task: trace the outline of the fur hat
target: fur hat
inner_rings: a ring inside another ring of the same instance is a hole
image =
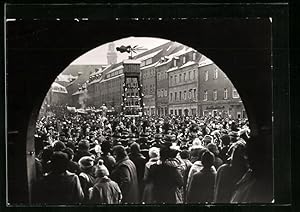
[[[81,169],[85,170],[90,168],[94,166],[94,159],[92,157],[88,156],[85,156],[81,158],[78,163]]]
[[[98,162],[97,166],[96,167],[96,177],[100,177],[109,176],[109,172],[105,165],[104,164],[103,160],[101,158]]]

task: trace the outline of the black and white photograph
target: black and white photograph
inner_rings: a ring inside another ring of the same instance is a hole
[[[155,16],[144,8],[125,6],[121,9],[105,6],[89,7],[71,6],[67,7],[35,5],[30,8],[7,4],[5,21],[6,113],[6,155],[7,205],[49,206],[72,205],[78,206],[101,205],[166,205],[274,204],[278,203],[273,189],[279,176],[285,182],[289,182],[289,165],[282,167],[279,173],[276,164],[279,147],[288,132],[288,117],[281,119],[282,102],[278,104],[281,89],[278,77],[274,72],[273,43],[273,18],[260,16],[240,17],[186,17],[176,12],[163,15],[164,7],[159,8],[160,14]],[[61,8],[71,12],[63,16]],[[290,158],[285,150],[282,157]],[[282,82],[287,79],[283,72]],[[146,12],[142,14],[134,10]],[[275,140],[278,146],[274,147]]]

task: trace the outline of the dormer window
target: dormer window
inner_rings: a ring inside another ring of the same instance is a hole
[[[186,62],[186,57],[184,55],[183,60],[183,64],[187,63]]]

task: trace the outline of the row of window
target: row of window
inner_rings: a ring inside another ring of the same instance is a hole
[[[162,80],[167,79],[167,75],[166,71],[162,71],[164,72],[158,72],[157,76],[157,80],[159,81]]]
[[[112,77],[117,76],[123,73],[123,70],[118,70],[116,71],[115,71],[106,75],[107,78],[111,78]]]
[[[157,92],[157,97],[166,97],[167,95],[167,89],[158,89]]]
[[[239,98],[239,95],[236,89],[233,89],[232,92],[232,98]],[[223,99],[228,99],[228,90],[226,87],[223,92],[224,92],[223,95]],[[217,90],[213,90],[213,100],[217,100],[218,98],[218,92]],[[208,92],[206,89],[204,92],[203,100],[206,101],[208,100]]]
[[[149,69],[151,70],[144,70],[143,73],[143,79],[147,79],[152,77],[155,76],[155,70],[153,69]]]
[[[155,85],[153,84],[149,84],[151,85],[145,85],[144,88],[144,93],[146,94],[155,92],[154,91]]]
[[[170,76],[169,82],[170,86],[176,85],[176,84],[192,80],[196,79],[197,76],[196,71],[197,70],[194,70],[186,72],[173,75]]]
[[[204,74],[205,76],[204,78],[206,82],[207,81],[209,80],[209,74],[207,69]],[[215,69],[214,72],[213,79],[218,79],[218,69]]]
[[[189,91],[184,90],[186,91],[173,92],[175,93],[171,92],[170,93],[170,102],[177,101],[188,100],[186,99],[192,100],[196,100],[197,96],[197,90],[195,87],[194,89],[190,89]]]

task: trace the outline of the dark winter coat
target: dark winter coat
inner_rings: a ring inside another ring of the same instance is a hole
[[[36,190],[34,202],[40,203],[53,204],[78,204],[83,200],[84,196],[80,183],[78,176],[73,173],[67,171],[61,174],[57,174],[51,173],[43,178],[36,186]]]
[[[107,177],[103,177],[101,178],[97,178],[95,182],[95,185],[91,188],[90,189],[90,203],[98,204],[99,203],[116,204],[120,203],[122,197],[120,188],[119,188],[118,184]]]
[[[209,202],[209,203],[213,202],[215,183],[216,173],[215,169],[207,168],[203,168],[203,169],[196,173],[192,178],[190,186],[188,190],[187,191],[187,203],[204,203]]]
[[[139,193],[138,188],[138,184],[136,168],[134,164],[129,158],[127,155],[125,158],[117,162],[115,167],[111,174],[111,179],[118,183],[119,186],[121,190],[123,198],[122,199],[122,203],[138,203],[138,198]]]
[[[149,179],[153,184],[153,202],[158,203],[180,203],[182,202],[178,202],[177,191],[179,187],[180,189],[183,185],[183,178],[181,174],[177,168],[164,163],[160,164],[153,164],[150,169],[149,175]]]

